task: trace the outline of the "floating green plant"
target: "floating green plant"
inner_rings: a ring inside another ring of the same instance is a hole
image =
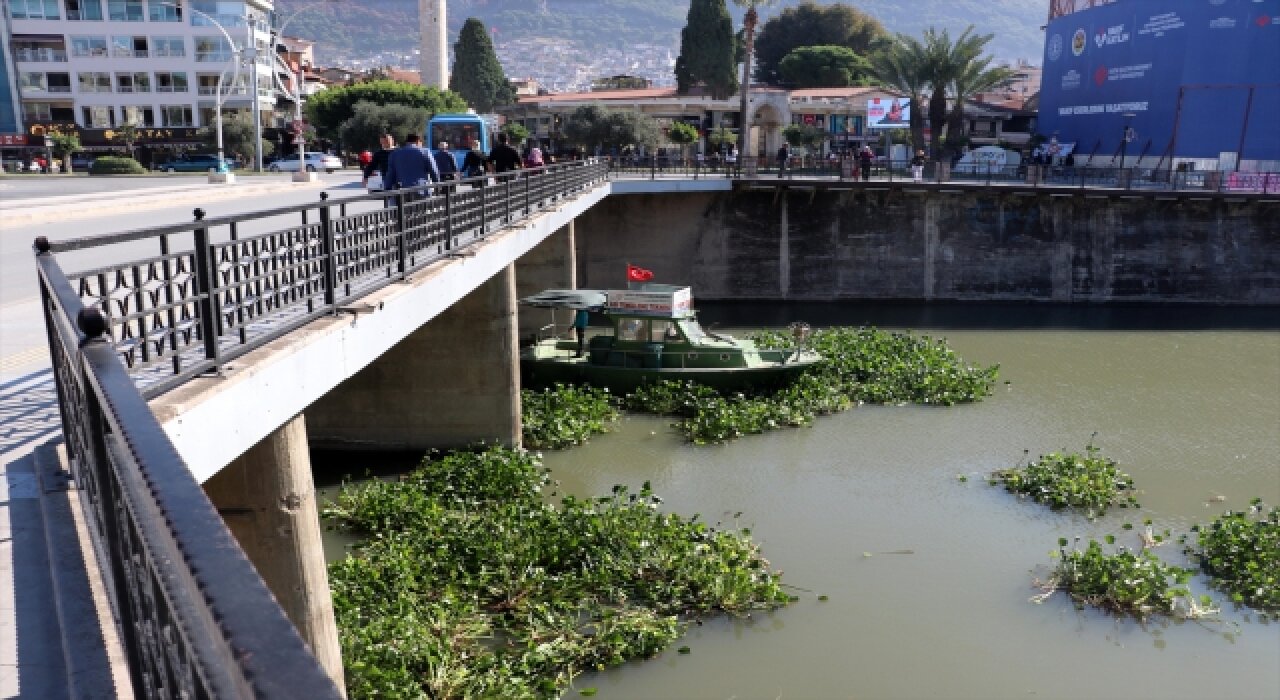
[[[1138,507],[1132,477],[1118,470],[1116,462],[1100,455],[1100,449],[1091,443],[1086,448],[1085,454],[1073,453],[1048,453],[1022,467],[999,470],[990,475],[989,482],[1002,484],[1009,492],[1027,496],[1054,509],[1070,508],[1084,510],[1090,515],[1101,515],[1110,507]]]
[[[1273,506],[1267,509],[1260,499],[1255,498],[1247,511],[1227,512],[1205,526],[1198,525],[1192,528],[1196,535],[1195,545],[1186,547],[1186,552],[1199,562],[1201,570],[1209,576],[1215,586],[1228,593],[1235,603],[1248,605],[1271,615],[1280,614],[1280,508]]]
[[[945,405],[978,400],[990,394],[999,366],[982,368],[965,365],[943,341],[904,333],[893,333],[866,328],[834,328],[815,332],[808,344],[825,358],[800,378],[780,390],[753,394],[741,393],[724,396],[707,387],[687,382],[668,381],[642,387],[625,398],[624,404],[628,409],[678,417],[677,427],[692,441],[699,444],[722,442],[745,435],[810,424],[814,417],[846,410],[858,403],[912,403]],[[753,335],[758,345],[768,348],[793,346],[792,336],[770,330]]]
[[[553,387],[541,390],[521,390],[523,445],[535,449],[559,449],[584,443],[592,435],[606,432],[609,424],[617,419],[616,399],[605,389],[559,384]]]
[[[330,580],[340,632],[350,697],[453,697],[558,698],[579,673],[656,655],[681,636],[688,620],[721,613],[737,615],[787,604],[779,579],[745,529],[715,529],[693,518],[663,512],[647,483],[635,494],[622,485],[600,498],[565,497],[559,505],[548,504],[541,493],[551,480],[537,457],[527,451],[493,448],[481,453],[458,453],[428,460],[402,479],[344,486],[337,500],[324,513],[344,527],[367,537],[354,555],[330,566]]]
[[[1091,539],[1083,550],[1077,547],[1069,549],[1067,538],[1059,538],[1059,549],[1055,554],[1059,561],[1048,582],[1037,582],[1045,591],[1031,600],[1041,602],[1058,590],[1067,592],[1078,606],[1088,605],[1115,613],[1140,617],[1159,614],[1190,618],[1203,617],[1217,612],[1208,596],[1195,597],[1186,585],[1194,571],[1168,564],[1145,549],[1134,551],[1122,546],[1109,553],[1104,551],[1102,543]],[[1114,537],[1107,536],[1108,545],[1114,545]]]

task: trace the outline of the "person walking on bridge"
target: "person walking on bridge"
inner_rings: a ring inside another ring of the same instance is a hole
[[[404,145],[391,152],[387,158],[388,162],[384,179],[384,184],[387,189],[394,190],[425,185],[429,182],[439,182],[441,177],[435,161],[431,154],[419,146],[419,137],[415,134],[407,134]]]
[[[362,186],[368,187],[371,176],[377,174],[382,181],[378,187],[370,188],[376,190],[386,189],[385,174],[388,156],[394,148],[394,137],[388,133],[383,133],[379,139],[381,147],[376,153],[372,154],[368,162],[363,164],[362,171],[363,176]]]

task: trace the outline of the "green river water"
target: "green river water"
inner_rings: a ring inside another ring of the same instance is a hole
[[[1137,536],[1120,525],[1148,518],[1177,535],[1227,509],[1243,509],[1254,496],[1280,504],[1280,311],[1227,309],[999,306],[777,306],[766,309],[733,305],[702,309],[704,323],[720,318],[722,327],[775,324],[802,317],[816,325],[874,325],[944,336],[969,363],[1001,364],[1000,385],[984,403],[954,407],[868,406],[817,420],[812,427],[775,432],[709,448],[686,445],[664,419],[626,415],[613,432],[574,450],[545,453],[547,464],[569,493],[603,495],[617,482],[637,486],[648,479],[670,510],[749,528],[800,600],[787,608],[746,619],[717,619],[693,628],[682,642],[692,653],[666,652],[656,659],[580,677],[575,687],[597,687],[599,698],[1280,698],[1280,625],[1225,603],[1217,620],[1136,622],[1076,608],[1061,594],[1034,605],[1032,577],[1046,575],[1058,537],[1117,535],[1118,542],[1138,546]],[[1094,522],[1021,500],[983,482],[983,475],[1053,450],[1082,451],[1095,432],[1094,442],[1136,480],[1141,510],[1115,510]],[[1183,563],[1180,546],[1174,541],[1156,551],[1170,561]],[[346,457],[343,469],[358,474],[371,456]]]

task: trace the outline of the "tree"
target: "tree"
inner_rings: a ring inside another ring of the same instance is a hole
[[[952,76],[950,87],[953,103],[951,110],[947,118],[947,139],[951,152],[958,153],[967,142],[961,140],[964,129],[964,103],[975,94],[987,91],[1004,84],[1013,77],[1014,71],[1005,67],[990,67],[991,56],[974,60],[963,66]]]
[[[884,51],[874,54],[870,59],[872,75],[885,87],[905,94],[909,99],[909,115],[912,144],[916,148],[924,148],[922,105],[924,92],[929,83],[930,58],[925,46],[920,40],[899,33],[892,45]]]
[[[677,90],[679,94],[688,94],[693,86],[704,84],[714,99],[726,99],[737,91],[738,85],[734,70],[735,40],[732,22],[724,0],[691,0],[686,25],[682,31],[680,54],[676,63]]]
[[[596,148],[624,148],[628,146],[641,145],[651,148],[656,147],[661,135],[657,122],[651,116],[635,111],[613,111],[598,105],[589,105],[577,108],[570,116],[561,130],[566,140],[591,152]]]
[[[822,142],[826,140],[826,132],[814,126],[793,124],[783,128],[783,137],[791,146],[802,146],[813,148],[820,146]]]
[[[948,97],[956,98],[954,91],[957,80],[968,83],[978,76],[970,70],[975,63],[981,63],[980,74],[990,62],[990,57],[982,61],[981,54],[994,35],[973,35],[974,26],[970,25],[953,43],[947,30],[937,32],[931,27],[924,32],[924,42],[929,58],[928,77],[931,91],[928,110],[929,121],[932,131],[932,140],[935,154],[940,156],[943,152],[941,146],[944,126],[948,126],[947,139],[960,136],[959,129],[953,134],[949,128],[948,111]],[[997,75],[1002,82],[1007,75]],[[958,102],[962,106],[963,96]]]
[[[239,112],[223,117],[223,147],[224,153],[231,157],[238,154],[247,158],[255,152],[253,147],[255,132],[252,114],[247,112]],[[200,135],[206,146],[213,148],[217,147],[216,126],[207,126],[200,129]],[[274,144],[262,138],[259,145],[265,158],[274,151]]]
[[[718,152],[723,145],[733,142],[735,140],[735,136],[731,130],[723,126],[717,126],[708,133],[708,141]]]
[[[64,134],[56,133],[51,135],[52,143],[52,154],[55,159],[60,159],[64,161],[64,169],[67,173],[71,172],[70,161],[71,154],[82,149],[82,145],[78,134],[72,133]],[[50,172],[54,166],[50,163]]]
[[[522,143],[529,138],[530,134],[529,130],[520,122],[510,121],[503,125],[501,131],[507,135],[513,144],[518,144]]]
[[[785,9],[761,27],[756,48],[756,79],[767,84],[777,84],[786,79],[781,68],[782,61],[797,48],[816,46],[842,46],[861,56],[866,57],[885,48],[891,43],[889,34],[878,20],[851,6],[842,4],[822,5],[807,0],[798,6]]]
[[[747,135],[750,127],[749,114],[750,69],[754,44],[754,34],[758,19],[757,7],[766,7],[773,4],[774,0],[734,0],[735,5],[748,8],[744,17],[743,76],[740,93],[740,103],[738,145],[737,149],[739,154],[746,156]]]
[[[476,18],[468,18],[461,29],[458,42],[454,44],[455,61],[450,78],[450,90],[457,93],[478,112],[490,113],[498,106],[514,103],[516,99],[515,92],[504,73],[484,24]]]
[[[421,134],[431,113],[426,108],[395,104],[380,105],[370,102],[360,102],[355,105],[353,116],[343,123],[339,131],[344,147],[347,151],[372,150],[379,148],[379,140],[382,134],[389,133],[394,137],[397,143],[402,143],[408,133]]]
[[[327,138],[335,138],[339,136],[343,123],[354,116],[354,106],[362,101],[381,105],[395,104],[421,108],[432,114],[458,112],[464,112],[467,108],[466,102],[452,91],[442,91],[437,88],[387,80],[376,80],[344,86],[331,87],[308,98],[305,108],[308,121],[314,125],[321,136]]]
[[[868,61],[844,46],[811,46],[798,48],[786,56],[779,65],[780,74],[788,84],[799,88],[822,87],[846,87],[865,83],[870,78],[870,65]]]
[[[674,121],[667,130],[667,137],[669,141],[680,145],[682,155],[684,155],[684,147],[695,142],[699,139],[699,132],[697,128],[687,122],[681,121]]]
[[[135,158],[134,150],[139,136],[139,130],[135,122],[128,122],[116,128],[114,131],[112,140],[122,141],[129,153],[129,158]]]

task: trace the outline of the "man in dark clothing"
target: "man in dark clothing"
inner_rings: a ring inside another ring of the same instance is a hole
[[[790,149],[788,144],[784,142],[779,148],[777,152],[778,176],[780,178],[784,177],[789,163],[790,155]]]
[[[394,138],[389,134],[384,133],[380,138],[381,149],[374,153],[370,161],[363,169],[363,176],[362,185],[368,187],[370,177],[376,173],[382,180],[382,185],[374,189],[387,189],[385,175],[388,157],[394,147]]]
[[[863,181],[869,181],[871,176],[872,163],[874,158],[874,154],[868,146],[864,145],[858,154],[858,159],[860,164],[861,176]]]
[[[433,155],[440,176],[442,180],[448,180],[455,179],[458,170],[456,161],[453,154],[449,149],[449,144],[442,140],[438,145],[437,149]]]
[[[464,158],[463,164],[462,177],[467,178],[481,178],[471,184],[473,188],[477,188],[481,186],[485,183],[484,177],[486,172],[487,162],[485,157],[478,145],[473,143],[470,147]]]
[[[496,173],[503,173],[522,168],[521,157],[518,151],[509,145],[509,138],[507,134],[501,132],[498,136],[498,145],[493,148],[489,155],[489,160],[493,165]]]
[[[384,175],[384,185],[386,189],[395,190],[422,185],[428,182],[439,182],[441,178],[434,159],[431,154],[419,147],[418,135],[408,134],[404,145],[388,154],[386,171]]]

